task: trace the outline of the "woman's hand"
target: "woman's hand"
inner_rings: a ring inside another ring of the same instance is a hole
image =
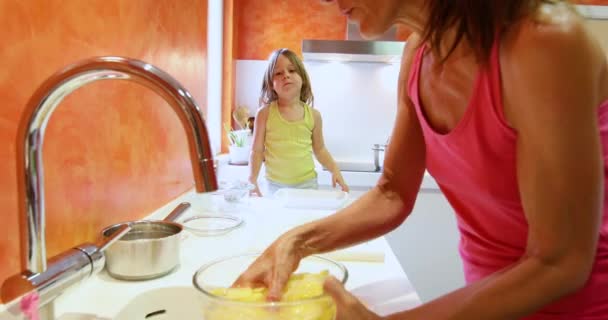
[[[284,287],[290,276],[297,268],[302,257],[297,251],[292,241],[288,238],[279,238],[264,251],[234,283],[233,287],[268,287],[268,301],[280,301]]]
[[[336,320],[379,320],[383,318],[368,310],[361,302],[344,288],[342,284],[335,277],[330,277],[325,280],[324,287],[324,291],[332,297],[336,304],[337,310],[337,315]]]
[[[332,172],[332,185],[335,189],[336,185],[340,185],[343,192],[349,192],[349,188],[347,184],[345,182],[339,170],[336,170]]]

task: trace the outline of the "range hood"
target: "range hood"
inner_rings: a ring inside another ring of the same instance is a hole
[[[393,27],[375,41],[365,40],[360,36],[358,27],[356,23],[349,22],[347,25],[347,40],[302,40],[302,50],[304,61],[337,61],[395,63],[400,61],[405,42],[396,40],[396,27]]]

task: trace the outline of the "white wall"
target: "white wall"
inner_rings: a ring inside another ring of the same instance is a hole
[[[373,162],[372,144],[385,143],[392,131],[396,110],[396,96],[399,67],[397,64],[370,63],[360,63],[318,62],[304,62],[310,77],[315,98],[315,107],[322,113],[325,142],[331,154],[339,161],[362,162]],[[263,75],[267,65],[267,61],[255,60],[238,60],[236,66],[235,100],[237,105],[247,105],[254,115],[257,108]]]
[[[220,150],[221,138],[223,131],[221,124],[222,85],[223,41],[223,0],[212,0],[208,2],[207,51],[207,93],[206,110],[207,108],[206,122],[212,153],[215,154]]]

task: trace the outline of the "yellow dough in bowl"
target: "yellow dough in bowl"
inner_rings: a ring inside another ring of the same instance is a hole
[[[285,286],[281,302],[274,304],[266,302],[268,288],[215,288],[210,291],[213,295],[235,301],[244,302],[251,302],[251,306],[246,303],[238,304],[210,304],[205,310],[205,319],[212,320],[329,320],[335,319],[335,306],[330,296],[324,296],[323,285],[325,279],[329,274],[326,270],[319,273],[301,273],[292,275]]]

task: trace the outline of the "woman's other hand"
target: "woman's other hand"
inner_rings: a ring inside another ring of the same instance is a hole
[[[369,310],[354,296],[346,290],[340,281],[333,277],[329,277],[325,280],[324,287],[324,291],[331,296],[336,304],[337,310],[337,315],[336,320],[378,320],[383,319]]]
[[[293,242],[287,237],[281,237],[268,247],[248,268],[244,273],[240,275],[233,285],[233,287],[248,287],[252,288],[261,287],[268,287],[268,295],[267,299],[270,301],[279,301],[283,293],[283,289],[292,273],[296,270],[302,257],[298,254]]]
[[[347,184],[345,182],[339,170],[335,170],[337,171],[332,172],[332,185],[335,189],[336,185],[340,185],[341,189],[345,192],[349,192],[349,188]]]

